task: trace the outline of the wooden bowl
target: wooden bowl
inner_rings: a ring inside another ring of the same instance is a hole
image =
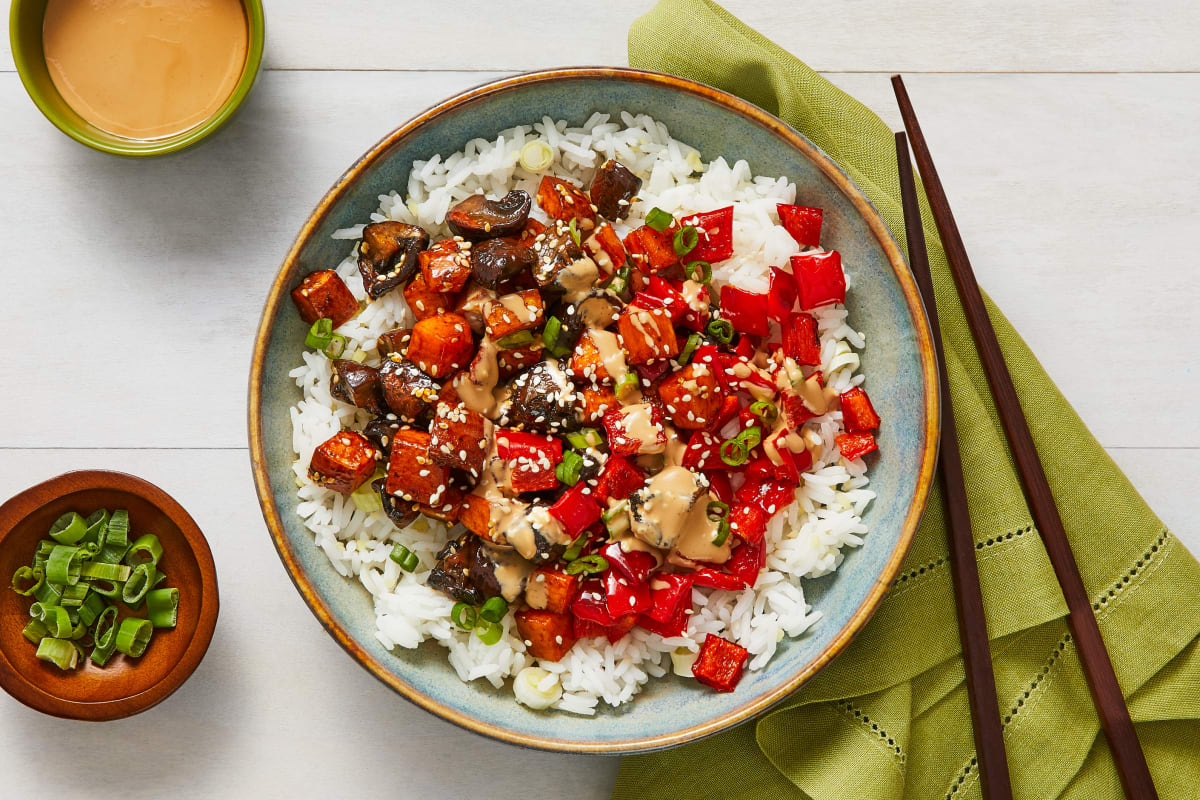
[[[195,522],[175,500],[148,481],[118,472],[97,470],[69,472],[27,489],[0,506],[0,646],[0,688],[31,708],[59,717],[95,721],[118,719],[142,712],[162,701],[184,683],[201,661],[211,640],[218,614],[219,601],[215,567],[209,546]],[[51,524],[62,514],[74,510],[85,517],[97,509],[129,509],[132,537],[150,533],[156,535],[164,547],[161,565],[169,586],[180,589],[179,617],[175,629],[157,629],[143,657],[134,660],[118,653],[102,669],[82,659],[78,669],[66,672],[35,657],[36,649],[22,634],[31,600],[12,591],[7,584],[16,569],[30,562],[37,541],[46,536]]]

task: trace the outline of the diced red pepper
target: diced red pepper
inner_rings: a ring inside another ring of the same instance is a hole
[[[771,267],[771,275],[768,293],[768,313],[769,317],[782,325],[786,322],[798,296],[798,288],[794,277],[791,273],[776,267]]]
[[[749,656],[747,649],[716,635],[708,633],[692,668],[693,675],[700,682],[720,692],[731,692],[741,679],[743,667]]]
[[[744,584],[739,578],[713,567],[703,567],[692,573],[695,586],[735,591],[745,588]]]
[[[874,435],[866,431],[860,431],[839,434],[835,440],[840,452],[844,458],[852,461],[878,449]]]
[[[845,275],[842,268],[840,254],[834,250],[828,252],[796,255],[791,257],[792,272],[798,284],[800,307],[805,310],[811,309],[831,303],[844,303],[846,291]]]
[[[661,411],[656,405],[648,403],[622,407],[608,411],[602,421],[606,431],[610,450],[615,455],[625,456],[656,452],[661,452],[666,443],[666,434]],[[634,415],[647,415],[654,437],[652,441],[645,441],[630,434],[630,430]]]
[[[697,214],[681,219],[680,226],[693,226],[697,229],[698,241],[697,246],[683,257],[687,261],[703,260],[713,263],[730,258],[733,253],[733,207],[729,206],[716,210]]]
[[[731,556],[724,566],[729,573],[737,578],[747,587],[752,588],[756,583],[759,575],[765,566],[766,548],[760,543],[745,542],[733,549]]]
[[[652,553],[642,550],[625,550],[619,542],[612,542],[603,546],[599,553],[605,558],[609,565],[628,581],[639,583],[643,583],[658,566],[658,560]]]
[[[670,370],[671,366],[671,361],[667,359],[661,359],[652,363],[646,364],[636,364],[635,367],[641,381],[642,387],[652,384]]]
[[[794,501],[795,486],[775,479],[772,472],[771,478],[756,480],[747,479],[735,493],[735,498],[737,502],[755,506],[765,511],[768,519]]]
[[[782,225],[798,244],[804,247],[815,247],[819,245],[823,214],[822,209],[796,205],[778,204],[777,209]]]
[[[761,542],[765,534],[766,526],[769,517],[767,512],[762,506],[741,502],[737,502],[730,507],[729,518],[731,532],[740,537],[747,542],[756,543]]]
[[[554,469],[562,459],[562,441],[550,436],[500,429],[495,432],[498,456],[511,465],[509,480],[512,491],[516,493],[552,489],[559,485]]]
[[[722,401],[722,405],[718,413],[712,422],[705,428],[710,432],[719,432],[730,421],[738,417],[741,407],[740,403],[737,397],[731,394],[726,396]],[[723,367],[718,370],[718,376],[725,376]]]
[[[682,574],[664,574],[655,576],[650,582],[651,604],[645,615],[659,622],[669,622],[681,608],[691,608],[691,591],[693,580],[692,575]]]
[[[798,486],[801,480],[801,474],[809,469],[812,465],[811,455],[806,448],[799,453],[794,453],[785,446],[777,446],[785,443],[778,441],[775,451],[779,459],[778,463],[768,458],[771,469],[770,476],[777,480],[787,483],[793,486]]]
[[[604,582],[598,578],[590,578],[582,583],[579,593],[571,604],[571,613],[578,618],[592,622],[602,627],[607,627],[615,622],[615,618],[609,613],[604,594]]]
[[[576,639],[584,639],[605,636],[606,627],[592,620],[579,617],[580,616],[573,616],[573,632]]]
[[[764,337],[768,332],[767,295],[749,292],[730,285],[726,285],[721,288],[720,303],[721,317],[729,321],[736,331]]]
[[[692,433],[681,459],[681,465],[691,470],[718,470],[726,467],[720,456],[721,440],[711,433],[701,430]]]
[[[566,490],[562,495],[549,509],[549,513],[561,523],[566,534],[573,539],[601,517],[601,510],[595,499],[595,492],[584,483],[580,482]]]
[[[774,465],[766,455],[762,455],[752,460],[744,467],[743,474],[745,482],[743,486],[755,484],[774,477]]]
[[[645,481],[645,476],[643,472],[624,458],[613,454],[607,461],[599,477],[595,491],[595,496],[598,503],[605,503],[612,498],[623,499],[638,489],[642,487]]]
[[[651,603],[649,586],[643,581],[633,581],[626,578],[618,571],[611,569],[605,574],[605,587],[607,607],[611,616],[618,618],[625,614],[638,614],[647,610]]]
[[[845,430],[852,432],[879,429],[882,420],[875,411],[867,394],[861,387],[854,387],[841,394],[840,401]]]
[[[683,636],[686,632],[691,615],[687,612],[691,610],[689,605],[680,605],[673,616],[665,621],[659,621],[646,614],[642,614],[637,617],[637,625],[651,632],[666,637]]]
[[[804,312],[797,312],[789,315],[788,320],[782,331],[782,346],[784,354],[794,360],[797,364],[815,366],[821,363],[817,320],[812,315]]]
[[[733,491],[728,472],[720,470],[710,470],[703,473],[709,479],[709,491],[722,502],[729,504],[733,502]]]
[[[610,643],[614,644],[626,635],[635,626],[638,615],[634,614],[626,614],[617,619],[615,623],[605,628],[604,634]]]

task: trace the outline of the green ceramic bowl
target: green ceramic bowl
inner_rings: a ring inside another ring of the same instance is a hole
[[[249,29],[248,50],[240,79],[231,95],[213,116],[200,125],[170,137],[152,140],[134,140],[114,135],[96,127],[84,119],[66,103],[53,83],[44,58],[42,34],[44,16],[48,0],[13,0],[10,9],[10,43],[16,68],[28,94],[45,116],[61,131],[78,142],[100,151],[130,157],[151,157],[177,152],[204,140],[225,125],[232,117],[248,95],[261,68],[265,28],[262,0],[243,0]]]

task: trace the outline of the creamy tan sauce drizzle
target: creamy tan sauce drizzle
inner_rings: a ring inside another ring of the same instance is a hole
[[[625,355],[617,335],[610,331],[593,328],[586,333],[595,345],[608,376],[615,382],[619,382],[628,371]]]
[[[565,298],[569,301],[577,301],[585,297],[592,289],[599,276],[599,270],[595,262],[590,258],[585,256],[578,259],[562,269],[555,278],[556,282],[565,292]]]
[[[641,444],[637,452],[641,454],[656,454],[665,452],[665,444],[658,441],[659,433],[663,431],[662,426],[654,423],[651,414],[651,406],[648,402],[624,406],[624,415],[625,429],[630,437],[638,440]]]
[[[648,544],[661,549],[671,549],[675,547],[691,510],[702,490],[694,473],[680,466],[668,466],[647,481],[646,485],[637,492],[641,501],[637,515],[632,515],[631,526],[632,534]]]
[[[534,568],[533,564],[509,550],[498,549],[484,544],[495,565],[494,574],[500,586],[502,596],[509,602],[515,602],[526,588],[528,579]]]
[[[679,555],[691,560],[718,563],[723,563],[729,559],[731,552],[731,535],[721,546],[715,546],[713,542],[718,533],[718,523],[708,518],[707,505],[712,496],[706,493],[695,504],[687,516],[682,527],[683,532],[676,545],[676,550]]]
[[[457,377],[453,386],[467,407],[487,417],[492,417],[496,409],[498,402],[494,391],[499,380],[498,347],[490,337],[483,337],[479,350],[468,371]]]

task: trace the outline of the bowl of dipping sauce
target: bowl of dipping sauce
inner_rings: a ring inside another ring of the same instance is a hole
[[[10,37],[14,61],[27,92],[44,115],[66,135],[94,149],[127,157],[155,156],[179,151],[208,137],[227,123],[248,95],[261,67],[265,21],[260,0],[13,0],[10,11]]]

